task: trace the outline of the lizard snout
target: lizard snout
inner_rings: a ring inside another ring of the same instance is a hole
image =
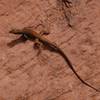
[[[18,34],[22,34],[22,31],[18,29],[13,29],[9,31],[9,33]]]

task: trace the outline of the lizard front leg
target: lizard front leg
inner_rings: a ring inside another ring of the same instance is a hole
[[[40,33],[41,37],[43,35],[47,35],[51,33],[45,31],[41,31]]]

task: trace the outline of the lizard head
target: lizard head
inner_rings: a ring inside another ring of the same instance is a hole
[[[18,34],[25,34],[33,32],[32,31],[32,29],[28,28],[24,28],[22,29],[13,29],[10,31],[9,32],[9,33]]]
[[[9,33],[18,34],[22,34],[24,32],[22,30],[18,29],[11,29],[13,30],[9,31]]]

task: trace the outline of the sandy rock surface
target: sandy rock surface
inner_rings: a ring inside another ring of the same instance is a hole
[[[10,30],[14,28],[22,29],[24,27],[31,27],[34,31],[38,32],[46,30],[51,33],[45,37],[55,43],[62,49],[69,58],[78,74],[86,81],[96,88],[100,89],[100,0],[66,0],[66,5],[60,0],[0,0],[0,100],[100,100],[100,93],[88,87],[81,83],[70,69],[66,62],[64,60],[59,54],[51,52],[47,50],[42,50],[41,54],[37,56],[38,50],[33,49],[34,42],[30,41],[23,42],[17,38],[21,36],[14,35],[9,33]]]

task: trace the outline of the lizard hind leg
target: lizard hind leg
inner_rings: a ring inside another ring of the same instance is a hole
[[[37,55],[37,56],[40,55],[40,54],[43,49],[43,44],[37,39],[36,38],[34,45],[34,49],[38,50]]]

